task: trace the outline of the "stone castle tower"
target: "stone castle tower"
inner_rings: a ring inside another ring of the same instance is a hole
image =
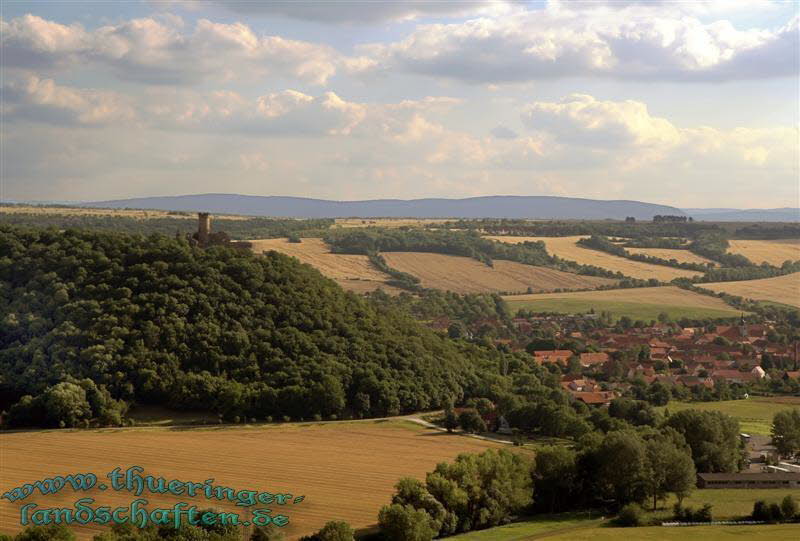
[[[208,244],[211,233],[211,218],[209,213],[205,212],[200,212],[198,215],[198,225],[197,240],[200,246],[205,246]]]

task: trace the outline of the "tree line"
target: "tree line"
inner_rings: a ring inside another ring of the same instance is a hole
[[[149,235],[158,234],[173,236],[177,233],[182,236],[197,231],[197,216],[187,212],[173,212],[171,217],[166,216],[143,218],[122,215],[114,216],[104,216],[81,214],[77,212],[73,214],[17,213],[0,212],[0,225],[27,227],[53,227],[61,230],[75,228],[87,230]],[[295,236],[320,236],[336,222],[332,219],[278,219],[258,217],[244,217],[240,219],[213,218],[212,229],[225,232],[233,239],[240,240],[244,239],[277,238]]]
[[[598,235],[593,235],[590,237],[577,240],[578,245],[604,252],[631,260],[652,264],[672,267],[687,270],[692,270],[700,272],[705,272],[709,269],[711,265],[687,262],[681,262],[673,258],[669,260],[644,254],[639,254],[628,252],[623,246],[613,243],[606,237]]]

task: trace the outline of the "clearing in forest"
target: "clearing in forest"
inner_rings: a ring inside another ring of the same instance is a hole
[[[249,241],[255,253],[262,253],[270,250],[274,250],[296,258],[302,263],[306,263],[316,268],[324,275],[334,280],[346,290],[363,293],[381,289],[390,294],[398,294],[401,290],[386,283],[391,277],[375,268],[364,255],[337,254],[331,252],[327,244],[321,238],[303,238],[300,243],[293,243],[284,238]]]

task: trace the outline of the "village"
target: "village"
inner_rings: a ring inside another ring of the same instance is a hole
[[[549,367],[561,373],[561,386],[575,399],[590,405],[608,405],[613,400],[626,394],[636,385],[649,387],[657,383],[666,388],[673,398],[704,400],[732,398],[743,398],[754,391],[781,393],[800,389],[799,343],[785,344],[780,342],[773,326],[769,323],[683,327],[676,323],[657,323],[647,326],[633,326],[620,333],[615,326],[597,326],[599,318],[596,314],[578,315],[537,315],[511,318],[512,336],[492,339],[495,345],[530,354],[531,362]],[[467,336],[473,338],[481,334],[509,335],[507,325],[497,319],[481,319],[468,326]],[[548,333],[552,341],[571,345],[558,349],[533,349],[535,336],[541,336],[543,332]],[[441,331],[449,330],[455,322],[445,317],[428,323],[431,328]]]

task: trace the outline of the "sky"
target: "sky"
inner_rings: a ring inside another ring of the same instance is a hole
[[[138,0],[113,2],[2,0],[0,18],[0,196],[3,200],[84,201],[205,193],[284,195],[342,200],[500,195],[545,195],[646,201],[683,207],[775,208],[800,206],[800,2],[763,0],[316,1]]]

